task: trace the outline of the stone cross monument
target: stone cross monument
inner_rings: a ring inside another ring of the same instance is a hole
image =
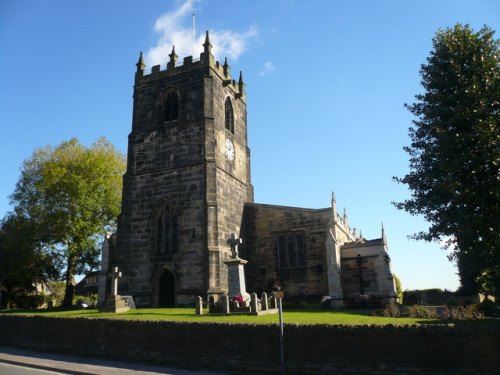
[[[118,294],[118,278],[122,277],[122,272],[119,271],[118,267],[114,267],[112,272],[110,274],[112,280],[111,285],[111,292],[113,296],[117,296]]]
[[[230,245],[231,251],[231,259],[235,259],[239,258],[239,255],[238,246],[243,243],[241,238],[236,238],[236,234],[232,233],[230,239],[227,240],[227,244]]]
[[[242,243],[242,238],[236,238],[236,234],[231,234],[231,238],[227,240],[227,244],[231,247],[231,252],[230,259],[224,261],[228,268],[228,296],[233,297],[238,295],[242,296],[246,306],[250,299],[250,295],[246,291],[245,276],[244,269],[244,265],[247,264],[247,261],[239,258],[238,246]]]
[[[108,295],[104,304],[99,310],[106,312],[124,312],[129,310],[131,308],[127,304],[122,296],[118,295],[118,281],[121,276],[122,278],[122,273],[120,272],[118,267],[113,267],[113,271],[109,275],[111,278],[111,290],[109,295]]]

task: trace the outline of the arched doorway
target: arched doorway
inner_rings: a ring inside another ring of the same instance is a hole
[[[158,307],[175,307],[175,279],[173,273],[165,269],[160,276],[159,285],[159,290]]]

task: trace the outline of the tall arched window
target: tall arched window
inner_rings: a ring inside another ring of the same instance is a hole
[[[177,251],[178,243],[178,224],[177,215],[173,212],[167,208],[164,208],[160,213],[157,220],[157,253],[163,255],[172,254]]]
[[[164,121],[168,121],[177,120],[178,116],[178,99],[177,95],[175,91],[170,91],[168,94],[164,104]]]
[[[275,250],[277,254],[278,268],[282,269],[287,268],[301,268],[305,267],[305,259],[304,238],[302,234],[289,234],[287,235],[282,235],[277,238],[275,238],[274,243]]]
[[[225,103],[225,128],[229,131],[234,134],[234,116],[232,104],[229,98],[230,97],[227,97]]]

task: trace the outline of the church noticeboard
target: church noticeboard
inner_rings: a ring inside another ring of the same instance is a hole
[[[274,297],[277,299],[283,299],[284,297],[284,292],[282,291],[275,291],[274,293]]]

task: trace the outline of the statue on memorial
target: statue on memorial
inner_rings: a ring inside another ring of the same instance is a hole
[[[238,259],[239,257],[238,246],[243,243],[241,238],[236,238],[236,236],[233,232],[231,235],[231,238],[227,240],[227,244],[230,246],[231,250],[231,259]]]

